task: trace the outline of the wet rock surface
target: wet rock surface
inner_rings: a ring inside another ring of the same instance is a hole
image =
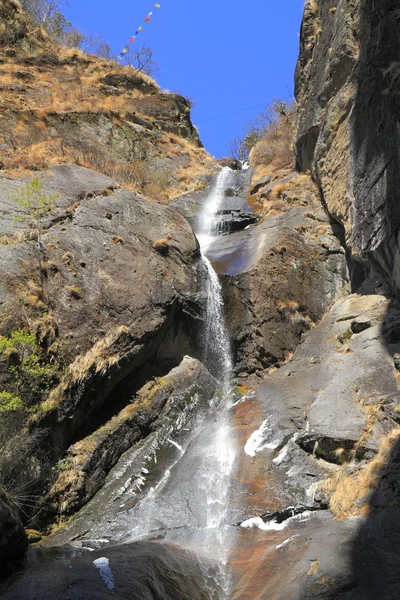
[[[30,551],[27,569],[0,586],[2,598],[9,600],[19,600],[24,597],[33,600],[76,600],[84,598],[95,600],[107,599],[111,596],[122,600],[153,600],[158,597],[167,600],[208,600],[208,596],[201,588],[202,577],[197,558],[189,553],[172,546],[165,546],[155,543],[139,543],[117,547],[107,547],[96,551],[60,549]]]
[[[53,545],[59,545],[69,540],[78,538],[77,532],[82,531],[82,522],[86,538],[103,532],[103,539],[108,526],[102,521],[104,517],[103,510],[104,505],[112,506],[118,501],[123,504],[124,512],[134,506],[142,498],[147,474],[154,478],[151,472],[156,466],[157,454],[163,451],[165,461],[166,455],[177,448],[175,438],[184,435],[183,430],[189,431],[199,414],[207,409],[213,398],[217,388],[217,382],[199,361],[186,356],[181,364],[165,376],[145,385],[119,414],[91,435],[81,440],[71,447],[63,461],[63,467],[45,502],[46,512],[50,508],[56,514],[67,515],[76,512],[90,500],[99,489],[103,487],[97,498],[72,523],[53,539]],[[121,487],[120,481],[127,465],[135,473],[130,483]],[[109,477],[106,484],[107,475],[116,464],[115,470],[119,473],[116,484],[113,474]],[[114,540],[117,534],[115,526],[113,532],[109,532]],[[118,464],[118,460],[125,451],[129,451]],[[107,512],[106,521],[110,520],[112,512]],[[42,519],[49,516],[42,513]],[[90,521],[93,526],[88,530]]]
[[[244,377],[283,362],[289,352],[295,349],[302,336],[322,315],[346,286],[348,279],[345,253],[332,231],[327,217],[321,207],[311,182],[303,176],[292,174],[276,180],[272,186],[269,180],[258,184],[256,200],[264,205],[264,211],[273,211],[274,216],[261,216],[261,223],[247,230],[218,239],[209,252],[209,257],[217,271],[223,275],[228,328],[236,344],[237,359],[236,371]]]

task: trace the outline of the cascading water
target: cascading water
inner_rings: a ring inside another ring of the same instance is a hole
[[[230,578],[226,567],[229,553],[229,527],[226,521],[231,473],[234,465],[235,452],[228,409],[233,365],[230,343],[224,320],[222,288],[217,275],[206,255],[215,238],[215,220],[217,212],[221,207],[225,192],[233,178],[234,172],[226,166],[219,174],[214,187],[206,199],[199,221],[198,237],[204,265],[207,275],[205,280],[206,294],[206,305],[205,326],[203,347],[204,361],[217,375],[222,387],[222,399],[220,404],[218,417],[211,443],[207,448],[205,468],[199,472],[203,481],[206,515],[205,541],[212,550],[217,570],[212,572],[212,578],[219,588],[218,594],[219,598],[229,598]],[[205,570],[206,579],[211,575]]]
[[[234,179],[234,171],[228,167],[224,167],[218,175],[217,179],[210,193],[207,197],[199,217],[196,234],[198,238],[203,256],[207,254],[207,251],[210,247],[215,239],[216,225],[216,215],[222,206],[225,195],[225,191],[229,188]]]

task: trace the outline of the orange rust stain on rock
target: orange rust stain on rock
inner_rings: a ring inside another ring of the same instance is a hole
[[[246,443],[253,433],[259,428],[266,418],[262,404],[258,399],[254,398],[236,406],[233,415],[234,436],[236,444],[239,449],[239,457],[234,484],[236,496],[240,498],[241,506],[247,514],[256,515],[262,512],[279,510],[282,504],[273,496],[274,482],[273,473],[271,469],[271,461],[272,455],[267,457],[265,453],[257,454],[253,457],[248,455],[243,451]]]
[[[287,592],[286,597],[290,597],[291,593],[298,584],[294,581],[282,581],[282,567],[284,563],[285,572],[290,573],[290,567],[298,561],[304,550],[304,542],[300,540],[294,544],[290,544],[280,549],[275,548],[284,542],[290,535],[289,531],[270,532],[248,529],[240,529],[237,533],[234,543],[235,549],[232,554],[235,558],[230,563],[233,580],[232,600],[265,600],[265,598],[273,598],[278,590]]]

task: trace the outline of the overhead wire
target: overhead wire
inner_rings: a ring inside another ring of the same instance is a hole
[[[221,115],[213,117],[200,121],[196,121],[196,124],[200,124],[219,119],[229,116],[233,115],[250,110],[264,106],[265,107],[268,103],[266,102],[262,102],[264,103],[245,108],[241,109]],[[292,97],[289,98],[292,99]],[[285,98],[282,99],[285,100]]]

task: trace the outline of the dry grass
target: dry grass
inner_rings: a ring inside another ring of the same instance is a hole
[[[307,573],[308,576],[312,576],[317,575],[318,571],[319,571],[320,563],[317,561],[313,561],[311,566],[308,572]]]
[[[250,156],[250,167],[255,168],[261,165],[268,166],[273,170],[277,170],[286,167],[294,168],[295,164],[294,144],[295,136],[295,117],[296,111],[294,106],[288,109],[287,116],[281,116],[278,121],[273,121],[263,132],[263,139],[257,143],[251,151]]]
[[[163,239],[159,239],[154,241],[152,245],[153,249],[154,249],[158,252],[163,255],[167,254],[169,250],[169,246],[168,239],[164,238]]]
[[[127,334],[129,330],[126,326],[119,326],[97,342],[94,345],[86,354],[79,356],[69,365],[61,382],[50,394],[47,400],[41,404],[37,414],[32,417],[32,422],[36,421],[42,414],[53,410],[66,399],[69,389],[74,385],[84,381],[92,369],[96,373],[105,374],[109,368],[118,363],[120,359],[119,355],[113,348],[123,336]]]
[[[17,231],[10,235],[6,235],[0,236],[0,246],[6,246],[23,243],[24,242],[30,239],[29,232],[25,231]]]
[[[315,16],[319,12],[320,8],[320,4],[318,0],[309,0],[308,3],[309,9],[311,14]]]
[[[341,467],[334,475],[323,482],[319,482],[316,487],[331,495],[330,502],[330,509],[337,519],[342,520],[353,516],[368,515],[370,511],[368,500],[371,493],[377,489],[382,472],[389,463],[391,452],[394,445],[398,440],[400,436],[400,427],[398,427],[382,438],[378,453],[372,460],[362,467],[355,468],[353,472],[347,475],[349,467],[345,466]]]
[[[83,297],[83,293],[82,289],[77,286],[71,285],[66,288],[70,296],[75,299],[80,299]]]

